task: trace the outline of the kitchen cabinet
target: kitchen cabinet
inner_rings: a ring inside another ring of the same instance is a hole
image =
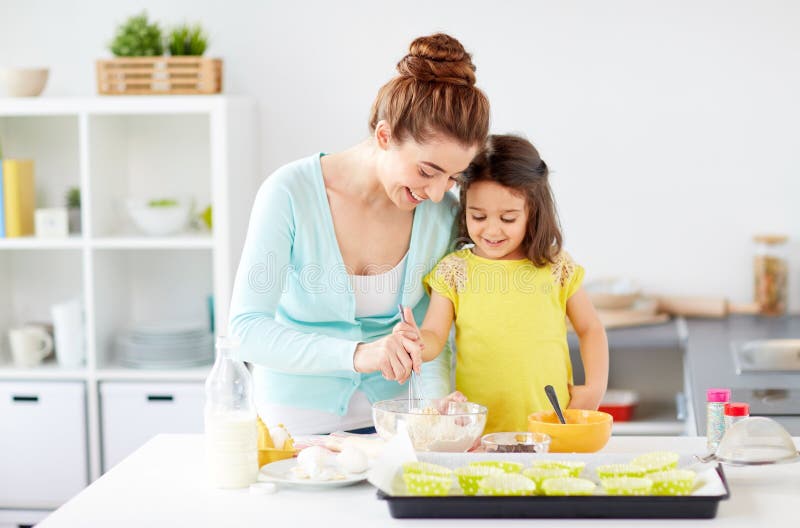
[[[122,440],[125,436],[170,431],[199,431],[203,425],[196,413],[202,411],[202,402],[190,413],[183,390],[188,383],[198,390],[211,366],[177,369],[133,369],[116,361],[115,338],[135,325],[156,322],[212,322],[217,333],[225,332],[233,280],[247,228],[250,207],[260,182],[256,101],[248,97],[217,95],[211,96],[157,96],[0,98],[0,136],[5,157],[34,159],[37,207],[63,207],[67,189],[80,188],[82,233],[63,238],[0,238],[0,383],[75,383],[83,389],[81,452],[84,460],[83,485],[100,477],[109,464],[103,464],[103,446],[111,446],[107,457],[110,463],[135,446]],[[51,359],[32,369],[11,365],[6,336],[8,330],[25,324],[51,321],[51,305],[75,298],[82,298],[84,310],[85,365],[64,369]],[[193,198],[196,213],[211,205],[213,226],[171,236],[143,236],[133,226],[124,207],[127,198],[165,198]],[[130,416],[131,423],[118,422],[109,413],[101,420],[101,385],[125,382],[136,384],[167,384],[176,386],[174,407],[144,407]],[[18,509],[58,506],[52,495],[45,492],[19,501]],[[25,429],[29,425],[16,408],[13,421],[2,415],[3,426],[23,431],[32,439],[43,431]],[[38,475],[38,482],[65,461],[60,459]],[[29,440],[30,458],[43,446]],[[60,417],[55,421],[39,421],[57,429],[64,422]],[[129,428],[142,421],[141,432]],[[0,525],[10,517],[0,515]]]
[[[86,399],[86,384],[78,381],[66,382],[62,381],[12,382],[0,382],[0,474],[0,508],[55,508],[83,489],[88,483]]]
[[[105,382],[100,384],[100,399],[102,430],[102,452],[103,470],[107,471],[158,433],[202,433],[203,425],[204,385],[199,383],[149,383]]]

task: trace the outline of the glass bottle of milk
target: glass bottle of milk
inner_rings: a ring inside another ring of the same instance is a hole
[[[233,358],[232,354],[238,345],[235,339],[219,336],[216,345],[216,359],[214,365],[205,382],[205,431],[206,465],[210,482],[216,488],[239,488],[246,487],[256,481],[258,469],[257,436],[257,416],[253,400],[251,375],[244,363]]]

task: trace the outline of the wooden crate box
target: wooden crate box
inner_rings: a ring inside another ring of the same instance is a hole
[[[171,57],[159,56],[157,57],[132,57],[98,60],[96,64],[98,93],[112,95],[122,95],[207,94],[220,93],[222,89],[222,60],[191,56]]]

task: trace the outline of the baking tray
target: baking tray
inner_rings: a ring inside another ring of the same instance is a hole
[[[607,495],[579,496],[535,496],[519,497],[450,495],[442,497],[394,496],[378,490],[377,497],[387,502],[391,516],[395,518],[580,518],[701,519],[714,518],[717,513],[719,501],[729,499],[730,491],[722,466],[718,466],[711,471],[719,478],[719,493],[683,496],[615,496]],[[549,454],[549,459],[588,459],[584,456]],[[611,458],[604,457],[593,464],[622,462],[619,455]],[[503,457],[492,457],[514,460],[505,453]]]

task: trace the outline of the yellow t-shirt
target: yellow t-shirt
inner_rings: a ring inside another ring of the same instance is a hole
[[[569,402],[568,384],[572,384],[572,371],[566,334],[566,302],[577,291],[584,277],[584,270],[563,251],[554,263],[538,268],[529,260],[493,260],[475,256],[469,248],[454,252],[443,258],[423,280],[428,292],[432,290],[449,299],[454,307],[456,335],[456,388],[473,401],[489,408],[485,432],[508,431],[527,431],[527,417],[530,413],[551,408],[544,391],[544,385],[552,384],[564,408]]]

